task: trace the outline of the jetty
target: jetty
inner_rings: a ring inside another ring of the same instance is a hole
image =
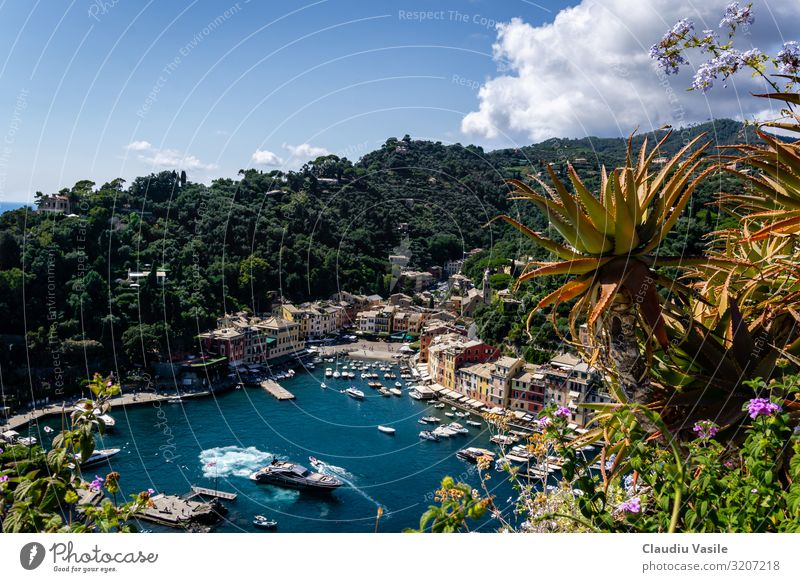
[[[217,498],[232,501],[236,500],[237,494],[233,493],[192,485],[191,489],[194,493],[200,496]]]
[[[217,503],[197,502],[174,495],[159,494],[149,498],[153,505],[145,508],[140,512],[136,514],[137,518],[170,527],[185,528],[197,524],[212,524],[220,520],[219,508]]]
[[[263,388],[279,401],[286,400],[291,400],[295,399],[295,396],[276,382],[271,380],[263,380],[260,384],[262,388]]]

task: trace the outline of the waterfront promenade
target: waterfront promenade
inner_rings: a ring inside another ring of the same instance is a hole
[[[328,346],[323,346],[319,347],[319,353],[325,356],[331,356],[337,353],[347,352],[348,356],[355,359],[364,359],[394,362],[398,360],[399,349],[404,344],[376,341],[360,340],[354,343],[344,345]]]
[[[71,414],[75,405],[82,398],[78,398],[61,403],[53,404],[9,417],[7,425],[3,425],[2,430],[17,430],[32,422],[42,419],[62,415],[62,409],[67,416]],[[126,394],[110,399],[112,408],[135,406],[167,401],[176,396],[152,393],[139,393]],[[208,391],[181,394],[182,399],[209,395]]]

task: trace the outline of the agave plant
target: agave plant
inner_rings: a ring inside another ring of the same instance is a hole
[[[642,356],[636,331],[641,327],[648,331],[661,346],[667,346],[668,339],[661,313],[661,301],[656,285],[676,289],[682,286],[654,271],[657,265],[685,264],[685,260],[658,258],[653,254],[676,223],[698,185],[714,167],[702,169],[707,143],[699,144],[704,135],[697,136],[659,169],[654,168],[654,161],[669,133],[648,153],[646,138],[634,162],[632,152],[632,137],[628,142],[626,165],[608,173],[602,167],[600,190],[597,196],[589,190],[571,165],[567,169],[572,190],[547,166],[552,186],[531,175],[543,193],[518,180],[510,180],[516,199],[528,200],[544,213],[563,240],[558,240],[534,231],[508,215],[498,216],[556,256],[559,261],[530,263],[517,281],[517,285],[536,277],[555,275],[571,275],[575,277],[540,301],[534,310],[576,299],[576,303],[570,314],[570,325],[573,335],[577,339],[575,323],[580,316],[586,321],[593,347],[608,356],[607,370],[616,377],[626,399],[645,403],[650,397],[646,360]]]
[[[725,170],[744,180],[751,188],[750,192],[738,195],[728,195],[721,197],[721,202],[733,208],[734,212],[744,212],[746,220],[759,222],[763,225],[748,236],[752,240],[762,240],[771,235],[792,235],[800,233],[800,140],[789,143],[762,131],[756,131],[764,144],[739,144],[727,147],[740,153],[724,157],[734,163],[724,166]],[[764,125],[800,134],[800,115],[790,111],[791,122],[771,122]],[[771,93],[758,96],[800,105],[800,93]],[[742,170],[738,168],[739,162],[748,168]]]

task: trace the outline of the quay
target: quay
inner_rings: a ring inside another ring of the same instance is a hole
[[[286,400],[292,400],[296,397],[290,392],[278,384],[278,383],[271,380],[264,380],[259,385],[279,401]]]
[[[203,487],[195,486],[190,487],[192,491],[199,496],[212,497],[232,501],[236,500],[237,494]]]

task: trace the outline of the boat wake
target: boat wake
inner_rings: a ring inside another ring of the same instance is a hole
[[[386,509],[383,505],[368,494],[354,483],[355,476],[343,468],[320,461],[318,462],[317,470],[321,473],[336,477],[345,483],[351,489],[359,494],[372,503],[381,508]]]
[[[273,459],[273,453],[261,451],[254,447],[245,448],[234,446],[212,448],[204,450],[200,453],[199,458],[202,468],[204,477],[208,478],[225,477],[229,476],[248,477],[255,471],[259,469]]]

